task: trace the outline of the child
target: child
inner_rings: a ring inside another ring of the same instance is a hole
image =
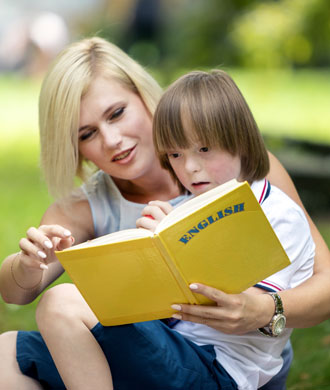
[[[248,181],[291,261],[291,265],[247,290],[247,293],[276,292],[297,286],[312,275],[313,267],[314,245],[310,235],[309,227],[302,210],[280,190],[270,185],[265,177],[269,169],[268,155],[261,136],[247,104],[233,80],[224,71],[217,70],[210,72],[192,72],[182,77],[170,86],[162,97],[154,115],[153,130],[154,143],[163,167],[169,170],[175,179],[190,192],[194,195],[198,195],[233,178],[239,181]],[[183,319],[172,328],[196,345],[210,345],[214,347],[217,361],[236,382],[238,389],[257,389],[271,379],[280,369],[282,364],[281,353],[291,333],[289,329],[279,329],[279,337],[267,337],[257,330],[243,335],[231,335],[222,333],[216,329],[216,322],[201,320],[195,314],[195,306],[175,304],[171,307],[180,312],[172,316],[176,319]],[[160,220],[170,211],[171,207],[166,203],[154,200],[144,209],[143,215],[151,215],[154,219],[143,217],[137,221],[137,225],[153,230]],[[204,314],[210,312],[210,317],[215,318],[217,310],[222,310],[217,306],[205,308]],[[198,292],[206,291],[204,286],[195,283],[189,287]],[[262,332],[269,333],[269,328],[261,328]],[[278,295],[272,295],[276,304]]]

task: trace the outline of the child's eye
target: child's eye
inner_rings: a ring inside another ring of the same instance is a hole
[[[90,130],[85,130],[79,137],[79,141],[83,141],[82,142],[90,138],[95,134],[96,130],[97,129],[88,129]]]
[[[122,107],[120,108],[119,108],[109,115],[108,119],[109,121],[114,120],[118,118],[123,114],[124,110],[124,108]]]
[[[179,153],[175,152],[171,153],[166,154],[168,155],[168,158],[173,158],[174,159],[179,157],[181,155]]]
[[[199,151],[204,153],[209,151],[209,147],[201,147],[199,150]]]

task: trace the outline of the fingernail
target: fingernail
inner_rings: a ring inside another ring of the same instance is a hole
[[[49,269],[48,268],[48,266],[46,264],[42,263],[40,265],[40,269],[45,270]]]
[[[195,290],[199,289],[198,288],[198,285],[196,284],[190,284],[189,288],[190,286],[190,289]]]
[[[64,233],[64,235],[68,237],[71,236],[71,232],[69,230],[65,229],[63,233]]]
[[[47,257],[47,256],[44,252],[39,250],[37,253],[39,257],[43,258],[43,259]]]
[[[54,247],[53,246],[52,242],[48,241],[45,241],[44,244],[46,247],[50,249]]]
[[[182,316],[179,314],[173,314],[172,317],[173,318],[180,320],[182,319]]]
[[[170,306],[172,307],[171,308],[174,310],[181,311],[182,309],[180,305],[174,304]]]

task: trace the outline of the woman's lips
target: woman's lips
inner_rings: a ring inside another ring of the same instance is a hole
[[[135,149],[136,145],[135,146],[131,148],[117,154],[113,157],[111,161],[113,162],[117,162],[125,160],[131,153],[131,152]]]

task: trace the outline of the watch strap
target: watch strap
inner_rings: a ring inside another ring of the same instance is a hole
[[[271,337],[277,337],[282,331],[278,334],[274,334],[273,331],[273,325],[279,320],[283,322],[284,320],[284,326],[286,321],[284,314],[284,310],[282,300],[278,293],[269,293],[269,295],[273,298],[275,305],[275,309],[274,314],[269,324],[268,324],[264,327],[258,329],[262,334]]]
[[[284,312],[284,310],[282,300],[279,294],[275,293],[269,293],[269,295],[273,298],[275,305],[275,314],[283,314]]]

